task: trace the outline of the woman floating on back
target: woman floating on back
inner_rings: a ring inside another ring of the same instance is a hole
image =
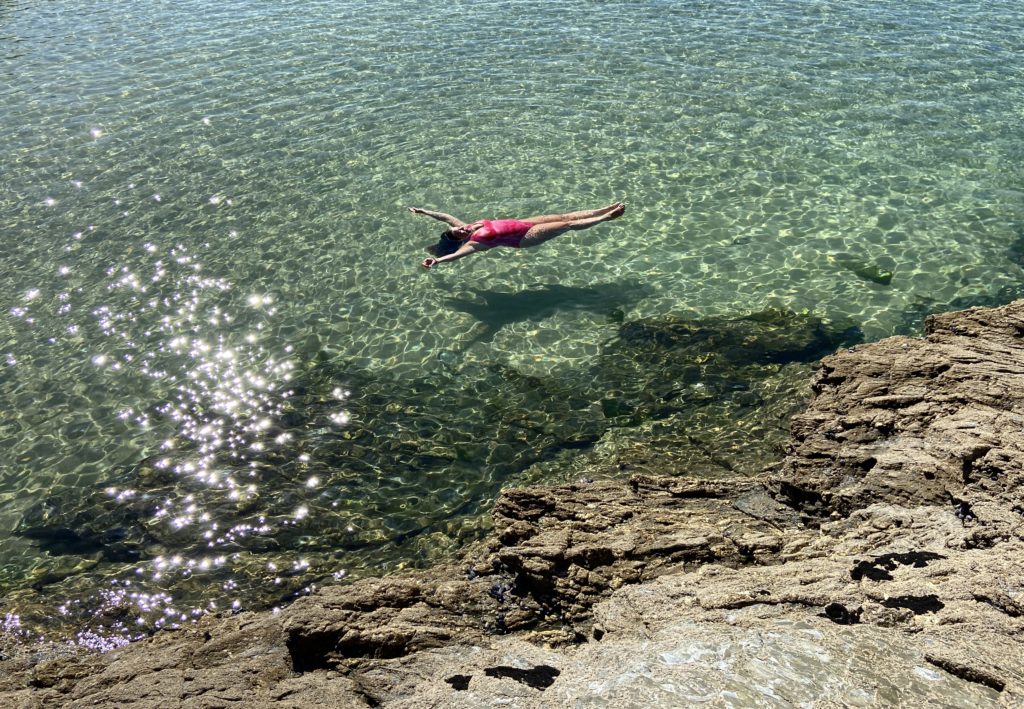
[[[438,243],[428,248],[431,257],[424,260],[421,265],[428,269],[440,263],[458,259],[476,252],[500,246],[519,248],[533,247],[568,231],[585,229],[600,223],[621,217],[626,207],[621,201],[600,209],[532,217],[525,219],[480,220],[468,224],[448,214],[414,207],[408,208],[411,213],[425,215],[446,223],[451,227],[442,234]]]

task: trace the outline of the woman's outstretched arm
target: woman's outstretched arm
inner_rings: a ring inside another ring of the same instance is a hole
[[[459,227],[464,225],[464,222],[453,216],[445,213],[414,207],[409,207],[407,210],[414,214],[421,214],[446,223],[453,227]]]
[[[462,258],[479,250],[485,250],[489,247],[482,246],[477,242],[468,241],[464,243],[453,253],[437,258],[428,258],[423,261],[421,265],[425,268],[429,269],[440,263],[447,262]]]

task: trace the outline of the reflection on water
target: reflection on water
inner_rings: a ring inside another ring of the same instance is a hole
[[[428,563],[482,532],[491,500],[505,484],[643,469],[749,474],[778,457],[788,411],[800,403],[813,360],[835,347],[917,326],[925,313],[955,304],[998,302],[1021,292],[1021,76],[1014,72],[1024,27],[1010,3],[823,4],[610,2],[598,14],[570,2],[470,3],[449,9],[443,29],[467,41],[438,45],[438,24],[415,2],[111,3],[65,3],[6,3],[0,10],[0,146],[5,156],[0,185],[0,590],[22,627],[80,630],[82,642],[110,644],[217,609],[276,607],[321,582]],[[412,203],[472,218],[569,211],[626,197],[627,217],[529,250],[498,249],[428,273],[417,267],[437,228],[403,211]]]

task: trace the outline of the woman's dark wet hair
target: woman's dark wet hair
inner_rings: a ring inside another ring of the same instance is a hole
[[[436,244],[427,247],[427,252],[436,258],[443,257],[456,251],[464,241],[450,237],[449,232],[444,232]]]

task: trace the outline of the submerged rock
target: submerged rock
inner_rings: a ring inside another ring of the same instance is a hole
[[[695,321],[671,318],[654,321],[640,321],[623,324],[618,335],[622,343],[655,359],[671,359],[688,358],[701,365],[718,358],[736,367],[815,361],[843,346],[848,346],[863,341],[863,334],[856,325],[829,322],[811,314],[775,309],[769,309],[734,318],[707,318]]]
[[[887,286],[891,284],[894,273],[891,269],[887,269],[873,263],[867,262],[855,257],[847,255],[840,255],[835,257],[836,262],[843,268],[853,273],[863,280],[869,281],[877,284]]]
[[[158,594],[187,616],[238,603],[267,608],[286,602],[343,568],[349,579],[388,563],[431,563],[447,549],[476,536],[486,524],[485,510],[510,478],[561,480],[571,468],[595,461],[595,476],[623,478],[637,472],[671,472],[682,467],[695,474],[750,475],[781,458],[789,413],[802,403],[811,359],[859,337],[858,329],[837,327],[810,316],[772,310],[740,318],[691,320],[673,318],[625,322],[592,367],[557,377],[533,377],[505,364],[460,364],[398,381],[355,370],[318,352],[291,383],[278,415],[266,418],[256,446],[237,457],[235,449],[217,449],[197,467],[195,445],[186,436],[150,458],[110,471],[102,488],[56,489],[45,503],[27,510],[16,532],[49,557],[88,557],[94,565],[46,564],[29,581],[40,594],[16,592],[8,596],[25,624],[54,625],[53,608],[72,598],[74,611],[56,616],[67,628],[100,632],[110,585],[120,580],[138,594]],[[612,292],[557,290],[559,307],[605,307]],[[157,609],[130,620],[136,635],[166,623],[164,613]],[[508,313],[521,312],[518,295]],[[163,557],[168,569],[149,568]],[[224,566],[210,566],[220,556]]]
[[[683,470],[696,475],[750,475],[781,460],[788,437],[788,418],[807,401],[806,382],[812,372],[811,363],[841,347],[859,343],[864,336],[855,324],[829,322],[810,314],[771,309],[741,317],[692,319],[672,318],[650,319],[623,323],[618,337],[604,348],[598,364],[584,373],[586,391],[600,401],[600,412],[619,428],[636,428],[636,433],[616,429],[605,435],[599,455],[591,456],[603,475],[612,475],[611,467],[633,472],[669,472]]]
[[[797,702],[843,705],[1019,706],[1024,700],[1024,586],[1024,514],[1020,496],[1024,455],[1024,301],[1006,307],[932,317],[923,339],[894,338],[827,357],[813,382],[814,400],[794,422],[789,452],[780,469],[755,479],[635,476],[627,482],[603,481],[505,491],[494,507],[494,533],[454,561],[427,570],[322,589],[277,613],[207,619],[103,655],[51,656],[5,649],[0,692],[10,705],[43,706],[67,704],[353,706],[559,706],[571,704],[670,706],[719,701],[782,707]]]
[[[146,528],[143,520],[152,504],[145,500],[132,500],[131,504],[112,507],[105,503],[111,495],[101,490],[90,489],[58,492],[27,509],[13,534],[35,541],[48,556],[59,557],[66,555],[93,555],[101,559],[116,562],[131,562],[139,559],[143,548],[154,541]]]

